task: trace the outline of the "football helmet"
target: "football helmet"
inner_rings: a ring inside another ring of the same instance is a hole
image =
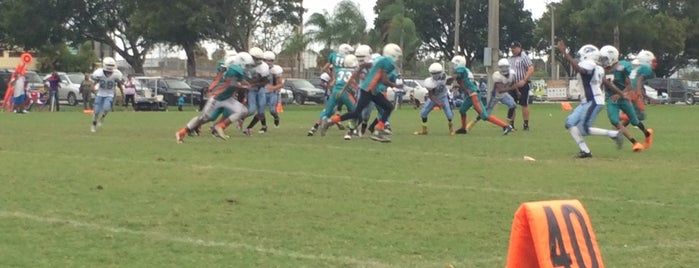
[[[249,49],[248,53],[251,55],[255,62],[257,64],[261,63],[262,59],[264,58],[264,54],[263,50],[258,47],[253,47]]]
[[[357,67],[358,63],[357,64],[358,60],[356,56],[352,54],[346,54],[344,58],[344,67],[347,68],[353,68]]]
[[[576,57],[580,63],[580,61],[588,60],[587,55],[595,51],[599,51],[599,50],[596,46],[589,44],[583,46],[577,51],[576,56]]]
[[[654,70],[657,64],[656,59],[656,58],[653,53],[647,50],[642,50],[637,54],[636,58],[640,63],[641,64],[646,64],[650,66],[651,66]]]
[[[363,63],[367,61],[367,59],[370,59],[372,52],[372,48],[367,45],[360,45],[355,51],[355,55],[360,63]]]
[[[600,49],[598,63],[603,67],[608,67],[612,66],[618,62],[619,58],[619,51],[613,46],[609,45],[605,45]]]
[[[510,66],[509,60],[505,58],[501,59],[497,62],[500,74],[504,75],[508,75],[509,74]]]
[[[103,69],[106,71],[111,72],[117,69],[117,67],[115,59],[111,57],[105,57],[102,62],[103,66]]]
[[[402,55],[402,49],[397,45],[393,43],[388,43],[390,44],[385,45],[382,52],[383,52],[383,56],[387,57],[391,57],[394,61],[398,61]]]
[[[249,69],[253,68],[256,64],[255,65],[255,61],[253,58],[249,53],[245,52],[242,52],[237,54],[237,59],[233,60],[233,64],[237,64],[247,69]]]
[[[265,51],[263,54],[263,59],[266,61],[274,61],[276,58],[276,56],[274,52],[270,51]]]
[[[274,65],[270,70],[270,73],[277,76],[282,74],[283,73],[283,69],[282,67],[278,65]]]
[[[343,43],[338,48],[338,52],[336,52],[342,56],[344,56],[352,53],[354,49],[349,44]]]
[[[451,63],[455,65],[455,67],[461,66],[465,66],[466,64],[466,59],[465,57],[460,55],[457,55],[452,58]]]

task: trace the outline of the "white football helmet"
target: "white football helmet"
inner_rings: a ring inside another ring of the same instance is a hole
[[[337,53],[341,55],[342,56],[344,56],[352,53],[354,49],[353,49],[351,45],[344,43],[338,47],[338,49]]]
[[[106,71],[111,72],[117,69],[117,67],[115,59],[111,57],[105,57],[103,60],[102,65],[103,63],[103,69]]]
[[[245,52],[241,52],[236,55],[237,59],[233,61],[237,64],[247,69],[251,69],[252,68],[256,65],[255,61],[251,55],[249,53]]]
[[[452,58],[451,63],[455,65],[455,67],[461,66],[465,66],[466,64],[466,59],[465,57],[460,55],[457,55]]]
[[[646,64],[652,67],[653,68],[655,68],[656,61],[655,63],[656,58],[653,53],[647,50],[641,50],[637,55],[636,57],[638,60],[640,64]]]
[[[402,50],[399,46],[393,43],[388,43],[390,44],[385,45],[382,52],[383,52],[383,56],[387,57],[391,57],[394,61],[398,61],[402,55],[403,55]]]
[[[283,73],[283,69],[282,67],[278,65],[274,65],[270,70],[270,73],[277,76],[281,75]]]
[[[324,72],[325,73],[323,73],[320,75],[320,79],[324,81],[325,82],[329,82],[331,78],[330,78],[329,74]]]
[[[344,57],[344,67],[347,68],[353,68],[357,67],[358,63],[358,60],[356,56],[352,54],[349,54]]]
[[[500,74],[507,76],[509,74],[510,66],[509,60],[505,58],[504,58],[502,59],[501,59],[497,62]]]
[[[258,47],[251,47],[248,52],[253,58],[257,64],[261,63],[262,59],[264,58],[264,54],[263,50]]]
[[[376,60],[378,58],[382,56],[378,53],[373,53],[371,56],[371,60],[372,62]]]
[[[600,49],[599,54],[598,64],[603,67],[608,67],[612,66],[618,62],[619,58],[619,51],[613,46],[609,45],[605,45]]]
[[[430,65],[428,69],[429,73],[434,75],[435,74],[441,74],[444,70],[444,69],[441,63],[435,62]]]
[[[578,61],[588,60],[587,55],[595,51],[599,51],[599,50],[596,46],[589,44],[583,46],[577,51],[576,56],[578,59]]]
[[[372,52],[372,48],[367,45],[360,45],[355,51],[355,55],[360,63],[363,63],[370,59]]]
[[[276,56],[274,52],[270,51],[265,51],[263,54],[263,59],[266,61],[274,61],[276,58]]]

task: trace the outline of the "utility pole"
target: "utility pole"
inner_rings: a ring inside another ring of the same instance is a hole
[[[460,20],[461,22],[460,15],[460,0],[455,0],[455,30],[454,51],[454,55],[456,55],[459,53],[460,39]]]
[[[557,80],[559,79],[559,74],[557,70],[556,53],[556,46],[554,34],[555,29],[554,18],[555,17],[554,10],[554,4],[550,2],[549,6],[551,10],[551,52],[550,57],[551,71],[551,75],[552,79]]]
[[[302,72],[303,67],[302,56],[304,51],[303,50],[299,52],[298,52],[296,56],[296,62],[297,64],[295,69],[297,70],[295,77],[301,77],[300,75]],[[301,5],[299,13],[299,24],[297,27],[297,35],[301,37],[302,35],[303,37],[303,16],[304,10],[303,5],[303,1],[301,1]]]
[[[489,0],[488,9],[488,46],[490,50],[490,65],[487,71],[487,83],[488,87],[492,87],[493,83],[492,78],[492,74],[497,68],[497,63],[499,59],[499,4],[500,0]],[[484,62],[487,67],[488,63]]]

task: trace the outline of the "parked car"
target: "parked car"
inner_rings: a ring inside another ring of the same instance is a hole
[[[12,72],[9,71],[4,69],[0,69],[0,97],[2,97],[4,98],[7,88]]]
[[[185,95],[185,104],[199,104],[201,93],[193,89],[186,83],[182,79],[166,77],[134,77],[138,82],[152,91],[155,96],[162,95],[164,101],[173,106],[177,105],[177,101],[180,95]]]
[[[698,99],[699,101],[699,89],[691,85],[689,81],[680,79],[672,78],[655,78],[647,80],[647,85],[657,90],[658,94],[666,93],[669,99],[668,101],[671,103],[683,102],[689,105],[694,105]]]
[[[404,89],[406,93],[403,98],[403,102],[410,102],[411,100],[410,96],[412,95],[417,107],[425,102],[427,98],[428,90],[417,81],[419,80],[409,79],[404,79],[403,81],[404,85]],[[387,98],[390,102],[394,100],[395,93],[395,89],[390,86],[387,90]]]
[[[313,86],[308,80],[304,79],[290,78],[286,78],[282,87],[292,92],[294,101],[298,104],[302,105],[307,101],[312,101],[316,103],[320,104],[324,103],[325,99],[325,95],[324,91]]]
[[[80,73],[72,73],[58,72],[59,77],[61,81],[60,87],[58,91],[58,95],[59,101],[66,101],[70,106],[74,106],[83,101],[82,95],[80,92],[80,85],[84,79],[84,74]],[[44,83],[46,83],[51,74],[47,74],[43,78]]]
[[[644,85],[645,92],[648,97],[645,101],[646,104],[666,104],[670,101],[669,100],[667,93],[661,93],[659,94],[657,90],[647,85]]]

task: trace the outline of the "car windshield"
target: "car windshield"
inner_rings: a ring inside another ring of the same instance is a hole
[[[27,77],[28,82],[33,83],[42,83],[42,79],[41,78],[37,73],[33,72],[26,72],[25,76]]]
[[[77,84],[78,84],[82,83],[84,79],[84,75],[80,74],[69,74],[68,76],[72,83]]]
[[[292,85],[297,88],[315,88],[309,81],[305,80],[289,80]]]
[[[184,81],[173,79],[165,79],[166,82],[170,88],[185,89],[189,89],[190,87]]]
[[[683,82],[685,86],[685,87],[690,88],[696,88],[696,85],[691,81],[687,80],[683,80]]]

